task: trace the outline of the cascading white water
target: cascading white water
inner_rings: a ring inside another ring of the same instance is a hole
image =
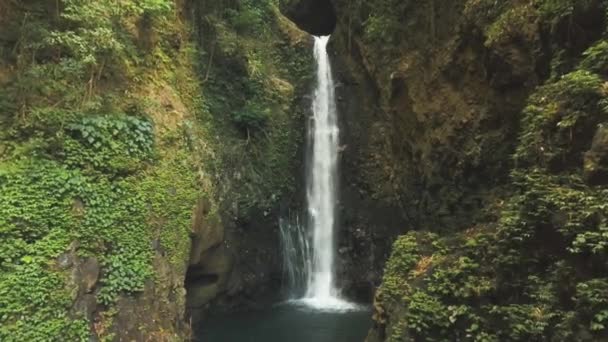
[[[317,64],[317,88],[315,89],[312,108],[313,116],[308,131],[309,155],[307,169],[307,205],[308,219],[306,227],[301,224],[297,215],[280,221],[280,228],[283,253],[285,274],[291,296],[297,298],[291,302],[321,311],[344,311],[361,309],[359,305],[352,304],[341,298],[340,293],[335,283],[334,261],[336,246],[334,241],[336,221],[336,210],[338,183],[338,167],[339,133],[334,84],[330,62],[326,49],[330,36],[315,37],[314,54]]]
[[[308,276],[311,272],[311,249],[305,225],[301,224],[299,216],[290,214],[286,217],[280,218],[279,223],[282,247],[283,265],[284,276],[288,286],[286,289],[291,298],[300,298],[304,293],[307,283]]]
[[[336,219],[336,207],[337,197],[339,133],[335,96],[335,89],[329,57],[326,49],[330,36],[324,37],[315,37],[314,54],[317,65],[317,87],[314,94],[313,103],[313,119],[309,129],[309,137],[311,145],[311,153],[307,181],[308,221],[310,234],[312,238],[310,268],[308,274],[306,293],[303,301],[310,306],[321,309],[349,309],[351,304],[341,299],[335,283],[334,257],[336,247],[334,242]]]
[[[308,194],[307,192],[309,221],[312,229],[313,267],[308,279],[307,298],[329,299],[336,295],[334,280],[334,236],[338,143],[339,133],[334,95],[334,85],[326,47],[329,37],[315,37],[314,53],[317,64],[317,86],[313,100],[313,118],[311,130],[312,140],[312,151],[308,179]]]

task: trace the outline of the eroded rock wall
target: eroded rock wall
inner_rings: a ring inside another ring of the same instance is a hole
[[[278,230],[279,213],[297,203],[304,115],[308,106],[304,98],[312,72],[311,38],[280,14],[273,1],[28,1],[0,1],[0,254],[0,341],[70,340],[169,341],[185,339],[190,331],[185,312],[204,311],[214,300],[221,308],[244,308],[280,282]]]
[[[332,36],[332,49],[339,79],[344,132],[343,172],[344,176],[343,255],[346,264],[344,275],[359,284],[369,280],[375,285],[388,249],[393,255],[384,269],[383,284],[376,293],[375,327],[368,340],[451,340],[481,338],[504,340],[563,338],[591,340],[605,335],[605,330],[586,317],[602,317],[597,305],[590,311],[561,301],[565,292],[577,302],[587,300],[588,291],[601,291],[605,284],[596,263],[604,259],[598,255],[588,261],[595,265],[578,273],[566,284],[555,279],[567,269],[577,268],[586,247],[575,247],[603,228],[582,218],[603,217],[604,209],[594,206],[604,188],[596,182],[604,167],[594,152],[602,149],[604,113],[597,105],[602,101],[603,64],[596,64],[603,58],[604,10],[603,2],[537,1],[502,3],[490,1],[333,1],[338,17],[337,31]],[[537,317],[524,322],[512,314],[516,311],[534,317],[533,309],[550,312],[554,320]],[[564,227],[577,225],[580,220],[591,223],[575,233]],[[591,210],[579,206],[582,196],[587,196]],[[410,231],[390,248],[393,237]],[[531,325],[541,322],[547,325],[535,330]]]
[[[600,1],[541,0],[504,2],[479,0],[461,1],[377,1],[333,0],[338,21],[331,48],[338,80],[342,121],[342,227],[340,248],[342,277],[353,290],[383,283],[376,292],[375,323],[369,341],[454,340],[590,340],[606,338],[601,307],[606,297],[590,299],[591,295],[605,290],[602,228],[606,211],[601,204],[605,192],[604,173],[605,77],[605,3]],[[390,250],[391,256],[382,276],[380,270]],[[407,233],[390,247],[396,236]]]

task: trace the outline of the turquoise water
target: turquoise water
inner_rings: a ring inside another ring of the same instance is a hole
[[[325,312],[315,311],[298,305],[282,304],[260,311],[240,313],[211,317],[195,327],[196,342],[363,342],[371,325],[371,312],[367,310],[344,312]]]

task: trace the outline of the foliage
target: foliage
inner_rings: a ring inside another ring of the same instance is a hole
[[[398,43],[399,36],[403,31],[404,27],[401,18],[407,7],[407,2],[395,0],[389,1],[375,1],[366,5],[372,10],[364,23],[365,37],[366,40],[380,46],[384,45],[388,46],[393,44]]]
[[[121,293],[133,293],[145,290],[144,289],[145,280],[152,275],[152,270],[147,260],[143,259],[136,252],[126,251],[120,248],[116,253],[106,256],[103,266],[107,273],[102,282],[102,288],[98,296],[100,302],[106,305],[112,304]],[[150,252],[143,250],[144,256]]]
[[[135,94],[140,86],[165,82],[170,69],[183,67],[165,57],[178,54],[167,37],[175,32],[173,1],[157,0],[120,1],[114,0],[94,1],[67,0],[43,5],[38,0],[14,10],[5,30],[12,30],[18,39],[2,41],[2,63],[8,63],[15,72],[4,86],[0,111],[4,130],[0,136],[3,153],[0,165],[0,334],[1,341],[88,341],[94,325],[73,307],[78,295],[78,287],[72,278],[73,265],[63,265],[58,261],[71,250],[77,253],[70,258],[94,257],[101,262],[102,275],[94,291],[98,304],[96,315],[105,310],[113,311],[117,297],[139,293],[153,276],[152,262],[156,240],[177,272],[184,274],[188,254],[190,221],[198,187],[193,158],[185,154],[188,147],[183,139],[158,147],[157,140],[161,132],[153,125],[150,110],[159,111],[143,94]],[[111,337],[109,325],[104,333],[100,338]]]
[[[399,300],[407,294],[407,286],[406,282],[409,278],[410,274],[423,256],[424,248],[420,247],[428,243],[431,247],[433,241],[436,237],[431,234],[422,234],[410,233],[400,237],[393,243],[392,253],[385,267],[383,283],[383,292],[387,295],[395,300]]]
[[[207,32],[204,41],[211,42],[204,50],[210,62],[204,73],[209,75],[204,85],[204,100],[208,111],[200,120],[205,122],[208,136],[224,138],[213,141],[216,154],[210,159],[208,172],[216,176],[220,195],[231,202],[239,217],[245,217],[264,212],[276,205],[283,194],[291,193],[295,187],[294,178],[298,148],[303,142],[303,113],[296,100],[309,90],[310,77],[314,74],[312,56],[307,44],[293,42],[291,37],[282,34],[286,31],[284,19],[280,17],[273,1],[246,1],[212,10],[205,23],[214,29]]]
[[[479,222],[478,226],[462,232],[440,229],[431,242],[419,239],[429,232],[412,232],[398,239],[386,267],[378,303],[390,318],[381,320],[391,341],[423,340],[520,341],[590,341],[603,340],[608,336],[606,304],[606,282],[608,195],[606,184],[588,184],[583,176],[583,157],[590,148],[594,134],[608,119],[606,108],[606,39],[599,39],[577,57],[559,41],[554,41],[553,75],[532,91],[522,112],[508,192],[500,203],[497,221]],[[585,1],[553,0],[509,4],[480,0],[470,0],[465,7],[468,16],[483,16],[474,22],[484,28],[487,48],[525,37],[531,25],[547,25],[551,32],[563,21],[599,4]]]
[[[75,240],[79,241],[81,253],[97,255],[101,260],[104,271],[98,298],[101,303],[111,305],[119,294],[142,291],[146,280],[153,274],[151,266],[153,235],[160,234],[161,245],[167,246],[168,258],[184,272],[190,217],[195,200],[195,180],[193,172],[175,167],[169,162],[147,171],[147,177],[114,178],[113,174],[93,173],[88,175],[77,165],[62,166],[54,161],[39,160],[31,164],[7,164],[3,166],[1,189],[2,200],[0,226],[3,276],[0,280],[0,286],[7,286],[15,281],[24,281],[23,291],[31,296],[43,295],[39,300],[16,296],[0,296],[1,300],[11,300],[4,308],[19,308],[18,313],[37,312],[32,321],[14,321],[18,311],[7,311],[2,321],[16,323],[4,324],[16,337],[24,337],[20,331],[28,326],[50,318],[41,307],[48,307],[51,315],[66,309],[72,304],[61,277],[50,268],[49,262],[68,249],[68,245]],[[22,273],[30,267],[35,267],[44,285],[53,287],[42,289],[35,282],[26,286],[30,273]],[[66,326],[56,326],[57,331],[45,330],[46,336],[58,336],[71,327],[70,321],[59,314]],[[140,135],[139,126],[133,125],[126,136]],[[155,218],[155,225],[148,225],[149,218]],[[120,156],[114,155],[109,158],[110,162]],[[143,130],[148,132],[149,126],[144,125]]]
[[[72,322],[61,309],[70,304],[69,292],[63,290],[63,275],[59,272],[49,272],[47,266],[48,258],[58,255],[69,241],[69,235],[64,233],[76,223],[65,213],[69,207],[69,203],[63,199],[70,186],[66,182],[72,175],[65,170],[56,168],[46,163],[21,167],[9,167],[3,164],[0,186],[0,215],[0,339],[10,341],[34,340],[63,335],[71,336],[83,325],[79,322]],[[76,334],[82,336],[83,330]],[[14,320],[21,316],[22,320]]]
[[[556,176],[534,171],[529,173],[514,172],[513,176],[515,185],[521,189],[522,193],[513,197],[503,214],[499,236],[503,241],[525,244],[530,241],[536,241],[542,238],[541,234],[547,234],[544,227],[550,226],[554,234],[560,234],[569,251],[576,253],[586,252],[603,253],[606,241],[599,237],[605,229],[605,222],[603,218],[608,208],[605,204],[607,194],[605,190],[597,191],[587,186],[576,176]],[[513,250],[517,255],[520,250]]]
[[[406,317],[408,330],[409,329],[416,333],[420,333],[424,331],[434,331],[433,335],[445,335],[445,328],[450,327],[449,313],[448,308],[443,305],[437,298],[429,295],[422,291],[415,291],[408,299],[409,303]],[[433,338],[429,338],[429,340],[434,340]]]
[[[571,16],[578,10],[582,10],[590,8],[594,4],[594,0],[536,0],[537,4],[540,8],[540,12],[549,20],[551,20],[554,24],[565,17]]]
[[[37,260],[15,266],[11,272],[3,272],[0,276],[0,339],[7,342],[63,340],[78,341],[88,341],[89,335],[88,322],[82,318],[74,319],[67,315],[67,309],[71,304],[71,299],[68,293],[62,289],[64,275],[54,272],[49,272],[43,261]]]
[[[228,8],[226,11],[226,15],[231,26],[238,32],[242,34],[258,34],[263,33],[266,28],[266,24],[273,18],[269,1],[260,1],[246,0],[239,3],[238,8]]]
[[[240,127],[248,132],[263,129],[268,119],[268,112],[254,105],[255,106],[248,106],[239,111],[235,112],[233,115],[233,121]]]
[[[598,331],[605,331],[607,327],[608,323],[608,280],[604,278],[598,278],[577,284],[576,290],[576,294],[574,298],[577,310],[584,319],[588,326],[588,329],[595,332]]]
[[[532,3],[528,3],[505,10],[489,27],[487,30],[487,36],[485,44],[488,46],[504,41],[508,41],[519,37],[517,36],[525,32],[524,28],[535,22],[537,13]]]
[[[40,332],[48,340],[69,333],[75,323],[81,328],[89,328],[77,322],[72,323],[66,316],[67,310],[71,305],[70,289],[64,284],[63,276],[55,270],[51,261],[67,250],[70,243],[76,239],[82,243],[82,251],[90,253],[106,249],[124,251],[125,255],[120,265],[123,271],[108,270],[107,277],[111,279],[129,270],[134,278],[126,278],[130,285],[137,282],[138,286],[126,286],[122,284],[109,284],[108,289],[115,293],[122,291],[133,291],[142,287],[144,279],[150,272],[149,263],[150,254],[149,245],[146,241],[145,225],[137,199],[124,197],[123,181],[113,184],[102,178],[87,177],[77,170],[69,170],[52,161],[36,161],[29,163],[4,166],[2,188],[3,218],[1,223],[3,246],[1,288],[19,282],[23,296],[7,295],[0,296],[1,300],[9,300],[3,307],[10,309],[1,317],[7,334],[18,340],[26,339],[32,326],[45,327],[44,322],[57,322]],[[31,281],[34,270],[40,283]],[[80,200],[84,206],[83,210],[78,208]],[[81,329],[79,336],[87,335]],[[28,317],[25,321],[18,317]]]
[[[517,160],[526,164],[531,163],[537,163],[554,168],[569,161],[579,160],[582,150],[588,147],[588,143],[574,138],[574,136],[590,136],[597,125],[606,116],[601,104],[603,96],[602,79],[597,75],[584,70],[578,70],[565,75],[558,80],[539,87],[535,94],[531,98],[529,104],[524,110],[522,124],[523,130],[515,156]]]
[[[588,71],[600,74],[604,76],[608,74],[608,41],[602,40],[596,44],[587,49],[583,54],[584,58],[580,64],[580,68]]]
[[[92,168],[99,170],[104,170],[109,173],[114,173],[135,168],[142,161],[149,160],[152,156],[154,138],[152,125],[147,119],[128,116],[110,116],[106,117],[87,117],[76,123],[68,125],[66,131],[65,148],[63,152],[67,164],[73,167]]]
[[[302,113],[294,109],[298,90],[293,85],[312,74],[312,60],[307,47],[287,41],[278,25],[275,1],[249,1],[209,4],[214,9],[201,18],[213,28],[205,32],[218,50],[185,42],[191,33],[172,0],[64,0],[53,2],[35,0],[21,4],[8,4],[11,13],[0,29],[0,72],[10,70],[0,96],[0,216],[0,341],[88,340],[94,328],[102,340],[116,338],[112,320],[119,296],[138,295],[152,279],[162,282],[152,265],[158,256],[170,262],[172,275],[177,279],[185,275],[189,254],[192,211],[200,197],[208,198],[217,217],[215,200],[220,198],[250,210],[274,206],[280,195],[293,187],[293,164],[299,143]],[[58,259],[74,249],[76,258],[96,258],[102,266],[101,277],[94,290],[98,305],[93,323],[73,308],[79,292],[71,277],[73,266],[62,266]],[[157,284],[163,291],[167,284]]]
[[[493,306],[489,308],[488,312],[491,318],[497,326],[502,327],[498,335],[500,340],[509,340],[513,341],[530,340],[542,340],[544,336],[548,335],[552,317],[552,312],[547,313],[549,308],[540,306],[528,305],[511,304],[502,306]]]

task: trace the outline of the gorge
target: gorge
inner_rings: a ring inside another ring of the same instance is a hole
[[[0,341],[346,341],[602,341],[608,339],[608,90],[608,2],[601,0],[418,0],[99,0],[0,0]]]
[[[309,121],[307,142],[309,153],[306,179],[308,220],[303,226],[297,218],[292,222],[281,223],[281,234],[285,272],[288,276],[287,300],[267,310],[221,316],[200,323],[197,335],[201,341],[308,341],[329,342],[362,340],[370,326],[369,311],[363,306],[346,301],[337,287],[335,277],[335,229],[338,225],[336,214],[338,179],[339,130],[333,77],[329,57],[326,49],[330,36],[314,37],[314,53],[316,65],[316,84],[312,101],[312,115]]]

